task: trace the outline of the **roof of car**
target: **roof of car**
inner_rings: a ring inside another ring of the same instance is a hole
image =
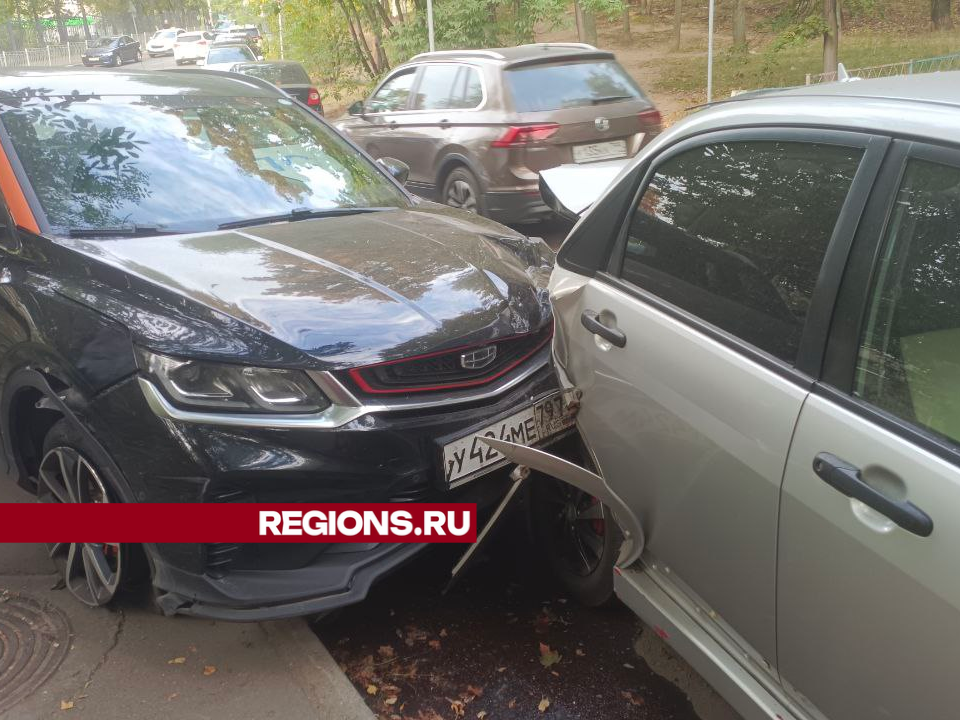
[[[422,53],[410,60],[418,62],[428,60],[483,60],[509,66],[543,62],[563,59],[614,58],[613,53],[597,49],[593,46],[581,43],[536,43],[513,47],[465,50],[446,50]]]
[[[213,70],[196,69],[158,70],[152,71],[138,70],[104,73],[91,69],[62,70],[20,70],[0,71],[0,104],[3,104],[3,96],[10,94],[22,95],[27,90],[42,90],[44,94],[56,96],[73,94],[109,96],[126,95],[174,95],[189,94],[230,97],[258,97],[283,95],[276,87],[258,79],[248,76],[231,75]]]
[[[960,71],[952,71],[887,77],[865,80],[853,80],[781,89],[766,95],[767,97],[786,96],[838,96],[912,101],[954,105],[960,106]]]

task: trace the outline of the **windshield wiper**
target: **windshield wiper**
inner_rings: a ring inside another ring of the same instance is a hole
[[[175,231],[149,225],[126,226],[95,228],[70,228],[67,233],[69,237],[81,238],[100,237],[145,237],[167,235],[181,234],[185,231]]]
[[[606,96],[594,98],[590,102],[595,105],[611,102],[633,99],[633,96],[623,95],[612,95],[610,96]]]
[[[303,220],[319,218],[342,216],[391,210],[397,208],[381,207],[341,207],[322,210],[295,209],[287,213],[245,219],[219,224],[218,229],[231,229],[280,222],[293,222]]]

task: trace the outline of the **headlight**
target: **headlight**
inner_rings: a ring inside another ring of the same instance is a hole
[[[294,370],[263,368],[169,357],[138,348],[138,362],[141,369],[160,385],[171,402],[184,408],[238,412],[314,413],[329,407],[330,402],[305,373]]]

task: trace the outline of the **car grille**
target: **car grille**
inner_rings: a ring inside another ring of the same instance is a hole
[[[392,394],[448,390],[478,386],[488,383],[504,375],[522,363],[547,344],[552,336],[553,328],[551,324],[538,331],[509,337],[493,342],[470,345],[403,359],[354,368],[349,371],[350,378],[361,392],[373,394]]]

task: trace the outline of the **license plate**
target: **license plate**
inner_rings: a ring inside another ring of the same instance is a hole
[[[625,139],[575,146],[572,148],[573,154],[573,158],[576,163],[585,163],[609,159],[624,157],[627,155],[627,148]]]
[[[473,479],[507,462],[501,454],[481,441],[481,437],[492,437],[524,445],[535,445],[571,427],[574,423],[573,413],[564,413],[560,393],[544,399],[482,429],[467,436],[446,444],[443,449],[444,478],[448,486],[452,487]]]

